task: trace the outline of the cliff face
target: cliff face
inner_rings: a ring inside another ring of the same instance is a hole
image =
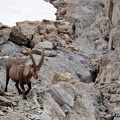
[[[57,8],[56,21],[43,20],[42,22],[38,21],[33,22],[29,21],[17,22],[15,27],[9,27],[0,23],[0,56],[1,54],[0,63],[0,83],[1,87],[0,92],[0,120],[11,120],[13,119],[18,120],[31,120],[29,119],[42,120],[99,120],[103,119],[110,120],[116,120],[120,119],[119,113],[120,106],[119,102],[120,98],[119,96],[120,62],[119,63],[120,57],[119,41],[120,31],[120,25],[119,27],[120,21],[120,1],[118,0],[48,0],[51,3]],[[22,100],[22,96],[18,95],[17,91],[14,86],[14,82],[10,82],[8,88],[8,93],[4,93],[3,89],[5,85],[5,63],[11,59],[15,59],[19,61],[27,61],[27,63],[32,63],[28,56],[24,56],[25,50],[24,52],[23,46],[29,47],[31,49],[36,61],[38,62],[40,57],[39,53],[42,45],[45,49],[45,60],[40,72],[38,80],[36,81],[32,78],[32,89],[28,96],[28,100]],[[8,58],[4,57],[7,55],[11,57]]]

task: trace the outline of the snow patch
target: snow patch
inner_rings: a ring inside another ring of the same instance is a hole
[[[0,0],[0,22],[1,22],[6,25],[11,26],[17,25],[16,24],[16,22],[25,21],[25,20],[34,21],[39,20],[37,21],[42,21],[44,19],[50,20],[54,20],[56,19],[55,12],[56,14],[56,9],[53,5],[49,3],[44,1],[45,0]]]

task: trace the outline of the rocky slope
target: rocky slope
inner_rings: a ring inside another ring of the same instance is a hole
[[[3,120],[49,120],[119,120],[120,118],[119,90],[119,81],[120,77],[119,74],[120,70],[119,61],[120,57],[119,52],[119,38],[120,34],[119,29],[120,11],[119,7],[120,3],[119,0],[112,1],[110,0],[47,0],[50,2],[58,9],[56,16],[57,20],[55,21],[43,20],[42,22],[38,21],[30,22],[32,21],[25,21],[16,23],[16,26],[11,27],[1,24],[0,25],[0,56],[1,54],[0,63],[0,83],[1,87],[0,92],[0,119]],[[28,56],[24,56],[25,51],[23,46],[29,47],[31,49],[37,63],[40,58],[39,54],[41,46],[45,48],[45,60],[43,65],[40,71],[38,80],[36,81],[32,78],[32,89],[29,94],[27,100],[23,100],[22,96],[18,95],[16,88],[15,89],[14,84],[11,80],[8,87],[9,92],[5,93],[3,89],[4,89],[5,85],[5,63],[11,59],[15,59],[19,61],[23,61],[28,63],[32,63]]]

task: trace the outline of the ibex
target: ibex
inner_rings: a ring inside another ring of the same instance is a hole
[[[24,63],[16,61],[11,61],[7,63],[6,68],[6,83],[5,92],[7,92],[7,86],[10,78],[16,83],[15,85],[17,89],[19,94],[23,94],[23,99],[27,99],[26,95],[28,94],[31,89],[31,81],[30,81],[33,76],[36,80],[38,77],[38,72],[39,72],[44,60],[44,48],[42,48],[41,54],[41,58],[37,66],[34,58],[31,52],[30,52],[25,48],[26,50],[29,54],[32,61],[32,65],[28,65]],[[24,86],[26,84],[27,84],[28,86],[28,88],[26,92]],[[21,88],[20,90],[19,85],[19,83]],[[22,88],[22,92],[21,90]]]

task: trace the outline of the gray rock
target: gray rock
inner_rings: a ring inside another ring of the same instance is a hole
[[[104,106],[102,105],[101,104],[100,109],[102,112],[106,112],[107,110],[108,109]]]
[[[11,106],[12,104],[13,103],[9,100],[5,98],[0,96],[0,106]]]
[[[112,120],[120,120],[120,117],[114,117],[114,119]]]
[[[65,40],[61,40],[61,44],[62,46],[66,46],[66,44]]]
[[[105,119],[108,120],[113,120],[114,116],[110,114],[109,114],[105,116]]]
[[[8,56],[13,55],[16,53],[20,53],[21,51],[21,47],[18,45],[10,41],[7,41],[7,42],[0,46],[0,48],[2,51],[2,55]]]
[[[45,56],[48,57],[56,57],[57,56],[57,52],[52,50],[45,50],[44,53]],[[41,49],[33,48],[32,51],[33,55],[34,54],[40,55]]]
[[[51,91],[50,92],[54,99],[60,106],[66,104],[72,107],[73,107],[74,103],[73,97],[68,93],[59,85],[54,85],[51,87]]]
[[[40,47],[42,47],[47,50],[52,50],[53,48],[53,43],[48,41],[43,41],[45,42],[40,42],[34,47],[40,49],[42,48]]]

